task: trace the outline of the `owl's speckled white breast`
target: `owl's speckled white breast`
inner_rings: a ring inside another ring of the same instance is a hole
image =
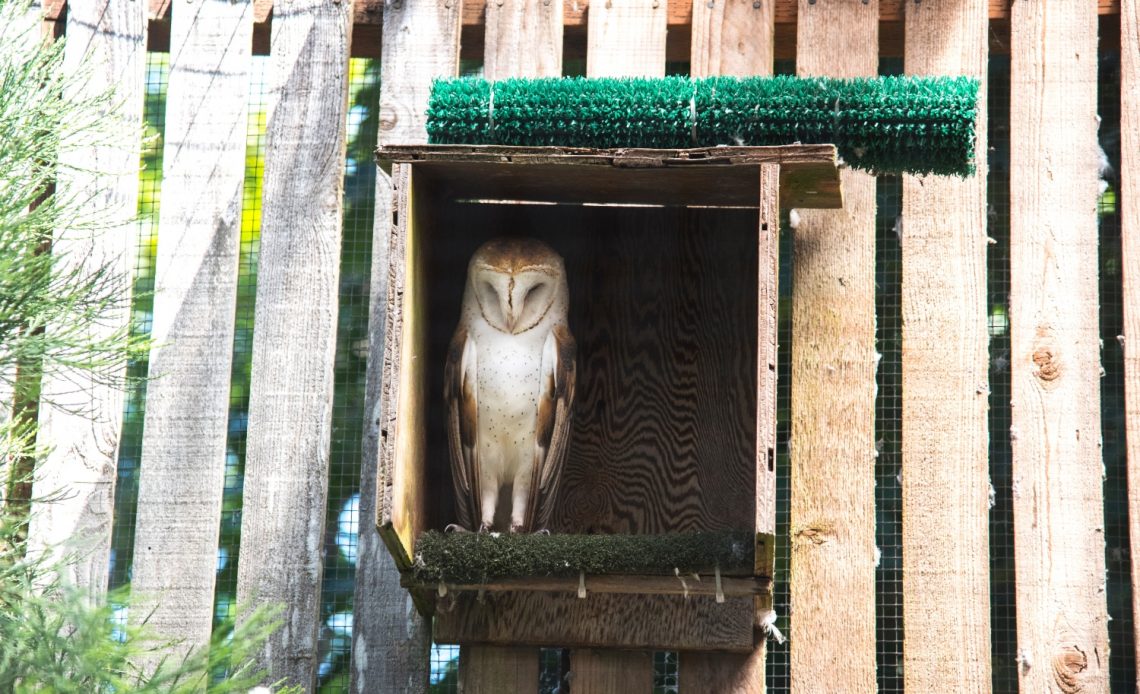
[[[549,328],[541,325],[520,335],[507,335],[482,322],[476,329],[475,340],[478,347],[478,438],[483,471],[496,472],[500,484],[512,480],[520,469],[528,469],[533,464],[537,403],[540,387],[542,350]]]

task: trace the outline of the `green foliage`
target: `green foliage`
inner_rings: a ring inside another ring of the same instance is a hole
[[[80,192],[66,196],[55,192],[52,182],[72,174],[59,160],[69,147],[119,143],[142,136],[103,116],[113,104],[110,95],[79,97],[83,74],[70,74],[63,68],[63,42],[44,43],[38,15],[29,12],[27,0],[0,0],[0,193],[0,387],[7,394],[0,404],[0,464],[9,493],[0,512],[0,692],[246,692],[264,678],[254,665],[254,655],[278,624],[273,609],[263,608],[230,620],[217,629],[212,643],[183,657],[163,657],[176,644],[154,637],[139,614],[129,622],[124,619],[131,602],[124,588],[99,598],[71,582],[73,555],[56,555],[51,549],[30,551],[25,534],[33,469],[45,451],[37,446],[35,408],[41,375],[83,372],[84,378],[122,387],[121,365],[146,355],[145,337],[129,334],[127,326],[106,326],[108,316],[120,315],[130,300],[130,281],[117,268],[117,258],[69,258],[51,245],[60,229],[89,238],[108,231],[102,210]],[[37,508],[54,500],[36,499]]]
[[[125,591],[115,591],[108,600],[93,604],[88,594],[60,578],[68,574],[68,557],[58,557],[50,552],[27,553],[17,520],[9,515],[0,520],[0,692],[48,692],[86,694],[93,692],[156,692],[184,694],[205,691],[216,693],[243,692],[258,684],[264,675],[253,666],[253,655],[278,624],[275,610],[262,609],[243,615],[240,621],[231,620],[222,630],[217,630],[210,648],[192,652],[185,659],[161,661],[161,650],[171,644],[152,637],[145,624],[129,623],[116,619],[116,606],[129,604]],[[156,672],[143,672],[136,664],[146,657],[160,660]],[[226,678],[209,683],[209,674],[229,665]]]
[[[835,143],[847,164],[877,173],[929,173],[967,175],[973,171],[978,81],[972,78],[899,77],[844,79],[781,76],[744,78],[671,76],[662,78],[563,78],[511,79],[494,82],[479,78],[442,79],[435,82],[429,104],[427,127],[431,143],[537,146],[689,148],[725,145],[770,145]]]
[[[38,394],[38,378],[15,379],[16,366],[52,374],[81,370],[103,383],[117,381],[123,359],[146,348],[141,340],[128,338],[126,328],[105,330],[101,324],[130,299],[120,290],[126,281],[110,264],[92,264],[49,250],[54,233],[60,228],[86,235],[100,234],[103,223],[79,193],[66,197],[51,193],[53,179],[68,173],[58,161],[67,148],[120,141],[124,135],[101,117],[111,102],[110,95],[77,98],[75,84],[85,76],[64,74],[62,42],[43,44],[38,21],[27,21],[25,1],[0,0],[0,85],[0,381],[16,391],[16,398],[32,399]]]
[[[684,573],[711,571],[715,565],[726,571],[753,568],[754,547],[751,532],[731,531],[645,535],[562,535],[475,533],[444,533],[429,531],[422,535],[416,545],[416,563],[412,571],[418,581],[433,583],[441,581],[458,584],[472,584],[498,578],[548,576],[577,576],[581,571],[590,574],[672,574],[676,568]]]

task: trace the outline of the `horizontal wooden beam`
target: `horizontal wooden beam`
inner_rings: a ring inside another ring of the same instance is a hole
[[[651,575],[601,575],[587,576],[582,579],[575,577],[539,577],[508,579],[499,579],[482,584],[460,585],[446,584],[445,591],[481,592],[528,592],[561,593],[579,595],[583,586],[587,597],[592,593],[644,595],[716,596],[718,592],[716,578],[712,575],[683,574],[679,576]],[[768,594],[771,589],[771,580],[767,577],[752,577],[722,576],[720,580],[720,594],[725,597],[748,597]],[[437,591],[439,587],[415,582],[408,575],[400,583],[406,588],[419,588]]]
[[[358,0],[354,6],[356,24],[381,24],[384,0]],[[590,0],[577,0],[564,3],[563,23],[565,27],[586,27]],[[668,10],[667,23],[670,29],[682,25],[692,25],[692,0],[668,0]],[[487,0],[467,0],[463,3],[462,22],[465,26],[480,25],[484,23]],[[904,22],[906,0],[880,0],[880,22]],[[795,24],[798,12],[798,0],[776,0],[775,24]],[[1010,19],[1012,0],[989,0],[989,19]],[[270,20],[272,12],[272,0],[254,0],[255,21],[261,23]],[[151,19],[168,19],[171,4],[170,0],[150,0]],[[1120,15],[1120,0],[1097,0],[1097,12],[1102,15]],[[54,19],[64,4],[64,0],[50,0],[45,6],[50,19]]]

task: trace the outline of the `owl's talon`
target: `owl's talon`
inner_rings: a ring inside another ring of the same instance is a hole
[[[551,535],[551,531],[547,528],[543,528],[535,531],[533,534],[538,535],[544,535],[548,536]]]
[[[444,531],[448,533],[453,532],[465,533],[470,532],[467,528],[455,523],[446,525]]]
[[[510,533],[514,534],[523,532],[524,528],[523,524],[519,523],[511,523],[509,530]]]
[[[479,528],[477,532],[480,534],[486,534],[490,533],[491,525],[486,523],[482,523]]]

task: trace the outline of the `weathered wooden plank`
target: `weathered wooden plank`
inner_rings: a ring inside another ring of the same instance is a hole
[[[394,433],[388,397],[393,387],[392,369],[400,358],[402,306],[398,306],[389,290],[403,282],[405,260],[403,244],[396,245],[397,225],[404,216],[394,198],[393,183],[385,172],[378,170],[374,222],[372,284],[370,291],[370,344],[366,400],[366,417],[360,515],[361,527],[357,574],[351,690],[355,692],[386,691],[421,691],[427,688],[431,623],[418,613],[409,594],[400,587],[396,567],[381,545],[381,536],[372,531],[371,519],[391,518],[393,479],[392,459],[387,448]],[[461,4],[456,0],[440,3],[427,0],[410,0],[400,3],[384,3],[379,144],[426,142],[425,111],[432,78],[457,75],[459,56],[459,12]],[[408,171],[393,171],[399,189],[394,192],[410,197]]]
[[[500,79],[508,77],[556,77],[562,74],[563,16],[563,0],[504,0],[490,3],[486,6],[485,21],[486,29],[484,55],[484,74],[489,79]]]
[[[667,5],[656,0],[617,0],[613,2],[595,3],[590,10],[587,39],[586,69],[588,77],[640,76],[663,76],[665,69],[665,43],[667,16]],[[588,691],[603,691],[610,682],[609,671],[625,668],[635,671],[644,664],[647,654],[613,653],[608,655],[602,665],[590,651],[572,650],[570,654],[571,670],[580,670],[575,678],[574,688]],[[569,472],[573,473],[574,463],[568,460]],[[580,656],[585,662],[581,669],[577,663]],[[573,502],[564,502],[562,506],[573,506]],[[579,402],[591,399],[586,394]]]
[[[1123,0],[1121,11],[1121,169],[1123,309],[1124,315],[1123,337],[1125,378],[1125,407],[1129,503],[1129,521],[1132,565],[1134,633],[1140,638],[1140,623],[1134,616],[1140,614],[1140,0]],[[1136,638],[1137,655],[1140,655],[1140,639]]]
[[[715,0],[711,2],[692,2],[692,29],[690,74],[695,77],[718,75],[747,76],[772,74],[774,51],[774,4],[770,2],[757,3],[752,0]]]
[[[790,643],[791,685],[794,692],[839,691],[874,691],[876,684],[875,619],[874,409],[876,356],[875,352],[874,253],[875,179],[865,173],[841,171],[846,207],[841,211],[802,211],[795,233],[792,348],[791,492],[790,497],[792,637]],[[797,73],[801,75],[868,76],[877,74],[878,0],[866,3],[837,0],[799,0]]]
[[[56,196],[81,201],[84,218],[97,220],[98,228],[61,228],[56,231],[51,248],[69,271],[93,272],[109,264],[115,273],[108,278],[122,303],[89,327],[91,339],[105,339],[128,326],[139,184],[145,63],[146,20],[140,3],[110,0],[73,5],[67,15],[68,39],[65,46],[64,71],[84,76],[67,82],[69,99],[86,100],[113,91],[114,99],[103,102],[100,120],[108,124],[105,137],[95,140],[72,141],[62,144],[56,184]],[[126,371],[126,360],[98,372],[50,372],[43,375],[38,441],[50,451],[38,468],[32,497],[50,502],[34,503],[28,543],[32,550],[60,546],[76,553],[67,578],[96,599],[107,587],[113,503],[124,394],[121,383]]]
[[[392,186],[386,173],[377,171],[369,298],[369,348],[366,379],[360,500],[358,510],[360,521],[355,585],[353,643],[350,691],[360,694],[376,691],[424,691],[428,687],[431,622],[420,614],[407,592],[401,587],[399,572],[379,535],[371,525],[378,512],[377,473],[381,437],[380,416],[387,313],[386,306],[389,272],[389,248],[393,203]]]
[[[756,190],[760,211],[758,235],[756,438],[756,490],[755,529],[770,541],[775,532],[776,338],[778,259],[780,166],[775,164],[761,165],[760,180]],[[772,75],[775,43],[773,3],[754,3],[750,0],[722,0],[718,2],[696,2],[692,4],[692,52],[690,73],[695,77],[718,75]],[[763,692],[765,688],[766,641],[761,637],[750,654],[711,654],[685,651],[678,655],[681,691],[713,691],[746,694]],[[771,590],[756,599],[757,608],[764,611],[771,609]],[[769,554],[769,547],[758,547],[757,563]]]
[[[172,18],[172,49],[166,115],[162,206],[160,218],[150,363],[137,510],[132,591],[138,598],[130,618],[143,620],[161,636],[182,640],[171,650],[176,654],[208,643],[211,629],[225,455],[246,136],[252,18],[250,0],[188,0]]]
[[[762,640],[757,643],[752,653],[741,654],[719,653],[706,653],[690,651],[683,652],[678,666],[679,684],[678,692],[708,692],[740,694],[762,694],[766,691],[765,674],[765,648]]]
[[[667,14],[667,6],[659,0],[610,0],[604,3],[595,3],[590,8],[587,43],[587,77],[618,77],[622,76],[659,77],[665,74],[665,45]]]
[[[270,637],[258,655],[258,666],[266,670],[266,681],[311,688],[316,681],[321,604],[321,590],[337,324],[351,6],[314,0],[277,0],[272,43],[257,292],[253,337],[249,412],[237,596],[242,604],[284,604],[283,626]]]
[[[937,691],[951,683],[960,692],[988,692],[991,686],[988,521],[989,464],[986,263],[986,100],[983,91],[979,98],[976,154],[979,172],[967,179],[936,176],[903,176],[902,284],[902,466],[904,677],[908,691]],[[969,0],[957,3],[925,3],[908,8],[906,23],[906,73],[916,75],[972,75],[984,80],[987,72],[988,27],[985,0]]]
[[[712,597],[643,596],[636,600],[624,595],[588,594],[584,600],[573,594],[489,593],[481,597],[469,593],[447,594],[436,613],[433,635],[438,643],[453,643],[591,648],[704,650],[749,653],[753,650],[753,614],[751,598],[729,598],[717,604]],[[573,670],[576,651],[571,650],[571,666]],[[586,684],[579,678],[574,687]]]
[[[459,690],[465,694],[500,694],[504,692],[517,692],[536,691],[538,686],[539,666],[539,652],[534,648],[478,645],[461,647],[459,662]]]
[[[843,204],[833,145],[793,145],[774,147],[732,147],[677,150],[608,149],[445,145],[383,146],[376,153],[383,167],[394,161],[422,162],[416,173],[441,185],[441,195],[469,199],[510,199],[539,201],[622,203],[740,207],[759,207],[760,164],[780,163],[780,201],[785,207],[838,208]],[[555,187],[548,182],[555,178],[560,182]]]
[[[1107,619],[1104,586],[1105,564],[1099,378],[1097,199],[1098,164],[1096,139],[1097,43],[1096,9],[1092,3],[1016,2],[1012,7],[1010,158],[1012,461],[1019,685],[1024,692],[1107,691]]]
[[[632,694],[652,691],[654,682],[653,656],[650,651],[629,651],[586,649],[576,649],[572,655],[572,665],[569,675],[569,680],[575,694],[608,694],[622,692]]]
[[[458,73],[460,1],[405,0],[386,4],[384,14],[382,76],[381,80],[379,138],[381,144],[395,143],[402,144],[424,143],[428,140],[425,128],[427,104],[433,78],[454,76]]]

